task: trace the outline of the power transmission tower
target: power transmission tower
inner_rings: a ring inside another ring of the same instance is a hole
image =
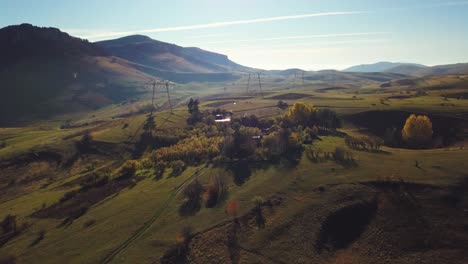
[[[295,87],[296,89],[296,82],[297,76],[297,72],[294,73],[293,90]]]
[[[154,102],[155,96],[155,92],[156,82],[157,81],[153,80],[152,87],[152,104],[151,115],[152,115],[155,108]]]
[[[170,108],[172,114],[173,110],[173,109],[170,96],[169,89],[169,81],[165,81],[165,85],[167,93],[168,101]]]
[[[302,85],[304,85],[304,75],[305,71],[302,71]]]
[[[258,78],[259,87],[262,98],[264,97],[262,89],[260,75],[262,73],[259,72],[258,74],[257,72]]]
[[[249,73],[248,77],[248,81],[246,91],[248,94],[250,86],[250,82],[251,74]]]

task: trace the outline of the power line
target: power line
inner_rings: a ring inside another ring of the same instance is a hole
[[[249,73],[248,77],[248,81],[246,90],[247,94],[249,92],[250,84],[251,74]]]
[[[260,75],[262,73],[259,72],[258,74],[257,72],[258,78],[259,87],[262,98],[264,97],[262,89]]]
[[[172,114],[173,110],[173,109],[170,96],[169,89],[169,81],[166,80],[165,83],[166,90],[167,92],[168,101],[170,108]]]

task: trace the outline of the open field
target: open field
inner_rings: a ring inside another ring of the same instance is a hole
[[[6,143],[0,150],[0,191],[13,195],[0,199],[0,220],[11,214],[17,217],[18,225],[25,223],[26,228],[13,238],[0,245],[0,255],[12,255],[21,263],[157,263],[176,242],[181,227],[192,226],[194,235],[188,246],[187,259],[193,263],[302,263],[409,263],[436,260],[440,263],[468,263],[467,205],[468,151],[464,146],[465,133],[453,144],[426,150],[382,147],[376,152],[352,149],[346,145],[344,136],[322,135],[310,144],[303,144],[299,162],[293,165],[263,161],[227,162],[203,161],[187,167],[180,175],[174,175],[174,168],[165,170],[160,178],[155,177],[155,168],[137,168],[131,178],[120,180],[114,171],[127,160],[139,160],[142,164],[151,152],[151,146],[144,155],[135,155],[135,146],[140,143],[150,114],[138,107],[151,101],[151,96],[146,93],[132,103],[115,104],[90,112],[64,116],[55,121],[38,121],[28,126],[0,128],[0,143]],[[391,81],[391,87],[379,87],[392,76],[377,76],[384,79],[371,81],[345,75],[340,83],[326,81],[319,76],[307,79],[304,83],[292,77],[267,76],[261,92],[254,90],[246,91],[244,75],[237,82],[213,83],[191,83],[179,85],[173,90],[174,108],[170,109],[164,94],[159,91],[152,133],[169,137],[184,134],[181,140],[190,139],[202,126],[187,127],[187,102],[192,97],[200,98],[200,111],[221,108],[233,113],[234,118],[255,115],[260,119],[274,119],[282,116],[287,111],[278,107],[279,99],[291,106],[297,100],[313,105],[318,109],[331,109],[345,120],[339,131],[354,136],[369,135],[371,129],[349,118],[356,114],[377,111],[422,113],[439,117],[455,118],[465,132],[468,127],[468,99],[461,98],[468,91],[466,76],[442,76],[417,79],[410,86]],[[227,187],[227,196],[211,209],[203,206],[192,215],[182,215],[179,210],[185,202],[184,189],[196,181],[207,187],[215,177],[222,178]],[[78,197],[100,192],[104,187],[85,187],[91,177],[95,183],[105,175],[109,191],[98,194],[86,209],[83,214],[64,224],[64,218],[36,216],[54,204],[66,204]],[[316,162],[306,155],[311,150],[331,153],[340,146],[353,157],[354,166],[346,166],[332,159]],[[265,228],[256,228],[252,212],[256,195],[264,199]],[[88,132],[92,136],[94,149],[86,153],[77,153],[77,142]],[[355,210],[365,218],[338,223],[345,229],[336,228],[334,217],[348,218],[349,210]],[[238,227],[226,209],[229,201],[237,201],[239,222]],[[68,201],[62,199],[71,191],[79,192]],[[72,126],[62,129],[61,125],[69,118]],[[377,118],[386,119],[385,112]],[[420,243],[414,237],[426,239]],[[34,243],[40,233],[44,236]],[[416,94],[423,89],[426,94]]]

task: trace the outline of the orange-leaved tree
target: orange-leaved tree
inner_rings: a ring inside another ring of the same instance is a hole
[[[432,127],[432,123],[428,116],[424,115],[419,115],[411,114],[407,119],[405,124],[402,130],[402,138],[405,142],[411,146],[416,147],[423,147],[427,146],[430,142],[432,138],[433,132]]]
[[[235,200],[231,200],[227,205],[226,212],[234,218],[232,219],[236,219],[239,212],[240,208],[238,204]]]

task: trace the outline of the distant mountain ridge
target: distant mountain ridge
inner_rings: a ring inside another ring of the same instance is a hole
[[[426,66],[419,64],[411,63],[389,62],[376,62],[378,63],[368,64],[364,64],[353,66],[343,70],[343,71],[348,72],[381,72],[388,71],[393,68],[403,66],[422,67],[426,67]]]
[[[100,41],[95,43],[113,55],[140,64],[152,67],[164,71],[180,73],[220,73],[242,71],[247,71],[251,69],[238,64],[232,61],[225,55],[212,52],[192,47],[187,48],[176,45],[152,39],[146,36],[138,35],[133,35],[112,40]]]
[[[409,75],[417,77],[421,77],[438,75],[461,74],[468,74],[468,63],[459,63],[457,64],[440,65],[429,67],[420,67],[408,65],[403,65],[392,68],[385,71],[386,72],[398,73],[403,74]]]
[[[377,62],[379,63],[358,65],[342,70],[345,72],[363,72],[368,73],[377,72],[394,73],[412,76],[417,77],[422,77],[434,75],[461,74],[465,74],[468,73],[468,63],[463,63],[443,65],[431,66],[427,66],[419,64],[411,63],[404,63],[382,62]]]
[[[73,37],[63,32],[56,28],[45,28],[36,27],[30,24],[22,24],[15,26],[10,26],[0,29],[0,67],[5,67],[23,60],[29,60],[33,58],[61,59],[73,57],[92,56],[104,56],[107,54],[104,49],[88,41]]]

